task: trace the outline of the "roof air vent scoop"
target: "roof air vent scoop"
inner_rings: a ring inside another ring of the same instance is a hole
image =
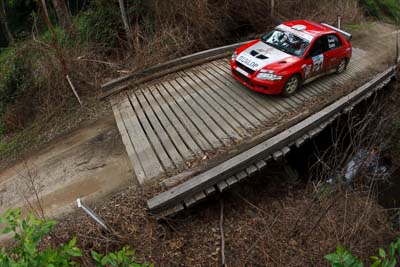
[[[299,24],[297,25],[292,26],[292,29],[299,31],[302,31],[306,29],[306,26],[304,25]]]

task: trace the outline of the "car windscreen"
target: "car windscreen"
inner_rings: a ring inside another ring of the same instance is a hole
[[[292,33],[284,31],[278,29],[274,29],[274,30],[262,37],[261,40],[265,43],[275,48],[292,55],[299,57],[303,55],[310,43],[307,41],[299,37]]]

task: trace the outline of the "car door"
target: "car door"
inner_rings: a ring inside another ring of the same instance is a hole
[[[314,41],[305,58],[302,65],[304,79],[312,78],[313,77],[323,72],[326,68],[326,63],[324,57],[325,45],[323,37],[320,37]]]
[[[329,34],[324,36],[323,37],[323,41],[325,44],[326,50],[324,53],[324,57],[326,61],[326,71],[328,71],[337,67],[341,60],[343,56],[342,55],[342,50],[343,50],[341,41],[339,37],[335,34]]]

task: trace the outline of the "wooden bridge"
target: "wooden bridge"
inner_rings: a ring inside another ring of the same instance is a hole
[[[160,212],[164,215],[176,212],[188,207],[212,193],[223,190],[265,167],[270,159],[277,159],[288,153],[293,145],[299,146],[306,140],[317,134],[341,113],[348,111],[357,103],[388,83],[395,74],[394,57],[387,57],[389,50],[394,50],[393,34],[387,34],[385,41],[369,45],[367,51],[358,46],[353,49],[353,56],[346,71],[339,75],[331,74],[305,85],[297,94],[290,98],[262,95],[249,90],[231,77],[228,59],[223,57],[236,46],[229,46],[192,56],[192,60],[202,63],[188,68],[186,63],[178,72],[179,62],[174,62],[171,73],[157,80],[138,85],[134,84],[128,79],[120,79],[117,91],[123,91],[109,97],[116,121],[137,179],[140,184],[156,180],[169,180],[173,177],[180,177],[179,184],[154,197],[147,202],[151,211]],[[190,62],[191,56],[183,58],[183,63]],[[166,69],[164,64],[160,69]]]

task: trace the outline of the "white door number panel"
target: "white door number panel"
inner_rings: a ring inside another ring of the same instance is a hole
[[[322,54],[312,57],[313,65],[313,72],[318,72],[322,70],[322,69],[324,58],[323,54]]]

